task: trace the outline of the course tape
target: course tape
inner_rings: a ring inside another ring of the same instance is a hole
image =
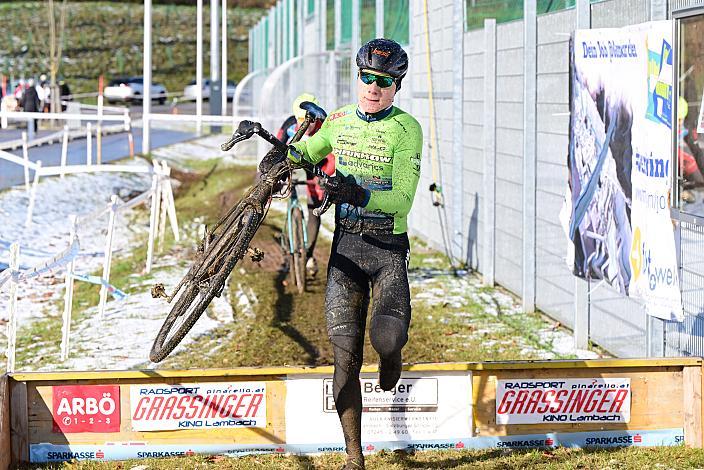
[[[672,429],[601,431],[566,433],[561,432],[525,435],[461,437],[454,439],[421,441],[365,442],[361,445],[365,453],[372,453],[383,450],[404,450],[411,451],[434,450],[538,448],[573,447],[577,448],[596,447],[604,448],[617,447],[632,447],[675,446],[684,444],[684,431],[681,427]],[[318,444],[213,444],[187,443],[189,438],[184,436],[180,444],[154,444],[142,441],[130,442],[105,442],[101,444],[72,445],[43,443],[30,445],[30,463],[58,462],[72,460],[123,460],[140,458],[186,456],[198,454],[217,454],[235,457],[250,454],[294,454],[311,455],[333,452],[344,452],[344,443]]]
[[[108,283],[106,280],[98,276],[90,275],[84,275],[76,273],[73,273],[72,276],[74,279],[79,280],[93,284],[100,285],[106,287],[107,291],[112,295],[115,300],[124,300],[128,295],[113,285]]]
[[[0,289],[11,277],[15,283],[25,282],[44,274],[52,272],[62,268],[75,259],[80,250],[80,245],[77,236],[71,244],[64,251],[57,254],[50,259],[34,267],[24,270],[12,271],[8,269],[0,273]]]
[[[52,256],[53,253],[45,252],[47,251],[36,250],[29,248],[24,248],[20,247],[21,253],[31,256],[42,256],[46,257],[48,256]],[[12,244],[12,242],[0,239],[0,253],[6,250],[9,251],[9,249]]]

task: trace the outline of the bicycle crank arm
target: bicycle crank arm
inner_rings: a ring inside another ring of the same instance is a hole
[[[333,203],[330,200],[329,196],[326,194],[322,203],[321,206],[313,210],[314,215],[319,217],[327,211]]]

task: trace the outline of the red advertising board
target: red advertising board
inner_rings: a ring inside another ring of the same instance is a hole
[[[53,433],[108,433],[120,431],[120,391],[117,385],[73,385],[69,386],[52,386],[52,403]]]

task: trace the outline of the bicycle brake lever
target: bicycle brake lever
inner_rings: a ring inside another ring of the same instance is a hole
[[[247,121],[249,120],[242,120],[239,124],[237,129],[230,139],[226,142],[221,145],[221,150],[226,151],[230,150],[235,144],[239,142],[247,139],[251,137],[257,132],[261,131],[261,124],[257,122]]]

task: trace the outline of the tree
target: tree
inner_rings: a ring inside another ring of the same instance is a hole
[[[51,100],[50,108],[52,113],[57,112],[60,108],[60,94],[56,79],[61,65],[64,33],[66,18],[66,0],[62,0],[61,5],[58,9],[59,11],[59,18],[57,23],[55,7],[54,6],[54,0],[48,0],[48,6],[49,42],[49,57]]]

